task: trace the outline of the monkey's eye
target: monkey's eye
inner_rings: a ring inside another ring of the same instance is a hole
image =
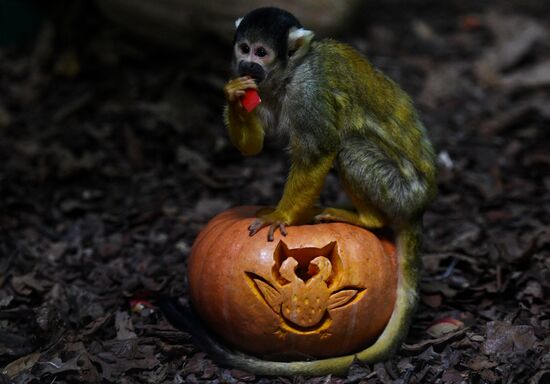
[[[260,47],[256,49],[255,54],[256,56],[260,57],[264,57],[268,54],[267,50],[264,47]]]
[[[250,52],[250,48],[248,44],[244,43],[243,43],[239,45],[239,47],[242,53],[244,54],[248,54]]]

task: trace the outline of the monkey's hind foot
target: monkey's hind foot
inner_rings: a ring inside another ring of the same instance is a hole
[[[326,208],[320,213],[314,217],[315,222],[342,222],[366,228],[373,229],[382,228],[385,224],[382,218],[374,214],[356,213],[358,212],[337,208]]]

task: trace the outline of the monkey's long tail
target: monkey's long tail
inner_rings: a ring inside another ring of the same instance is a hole
[[[329,374],[344,374],[355,360],[359,360],[365,363],[375,363],[389,358],[399,346],[406,335],[418,298],[417,294],[420,259],[418,252],[421,237],[420,226],[413,225],[402,229],[398,232],[396,241],[398,256],[398,283],[396,300],[392,314],[386,327],[375,343],[359,353],[345,356],[310,361],[288,362],[281,362],[264,360],[229,349],[209,335],[203,324],[190,308],[177,305],[173,301],[166,299],[161,299],[158,304],[168,321],[178,328],[190,332],[195,342],[216,361],[221,364],[234,367],[260,375],[281,376],[303,375],[308,376],[321,376]]]
[[[392,314],[389,321],[384,330],[373,345],[356,354],[358,360],[368,363],[376,362],[387,359],[395,352],[405,338],[418,301],[418,285],[419,281],[421,260],[419,250],[421,243],[421,229],[419,224],[409,224],[397,232],[398,279],[396,300]]]

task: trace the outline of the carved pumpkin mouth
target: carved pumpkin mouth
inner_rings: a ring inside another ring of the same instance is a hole
[[[321,320],[314,325],[309,327],[305,326],[301,326],[297,324],[292,322],[284,317],[282,317],[283,324],[283,328],[289,331],[296,333],[304,334],[311,333],[318,333],[320,330],[330,328],[331,319],[329,314],[326,310]]]

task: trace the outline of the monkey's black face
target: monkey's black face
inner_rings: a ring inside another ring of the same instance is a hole
[[[263,67],[258,63],[241,60],[238,65],[238,72],[240,76],[249,76],[253,78],[258,84],[265,79],[266,73]]]

